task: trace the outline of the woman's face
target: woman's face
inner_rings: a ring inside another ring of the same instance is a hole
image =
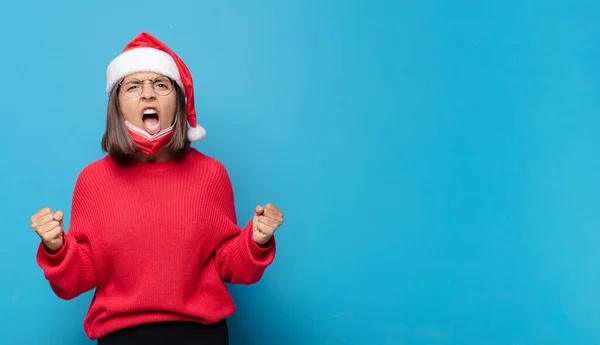
[[[173,84],[170,79],[159,74],[146,72],[132,74],[124,78],[118,96],[120,108],[125,120],[135,126],[144,130],[149,134],[155,134],[166,128],[170,127],[173,123],[175,116],[177,102]]]

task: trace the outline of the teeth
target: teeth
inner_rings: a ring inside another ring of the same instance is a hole
[[[144,114],[157,114],[157,111],[154,109],[146,109],[144,112]]]

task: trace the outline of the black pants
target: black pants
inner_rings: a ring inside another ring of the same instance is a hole
[[[188,322],[167,322],[147,324],[132,327],[116,331],[98,340],[98,345],[228,345],[228,330],[226,321],[223,320],[214,324],[206,325]]]

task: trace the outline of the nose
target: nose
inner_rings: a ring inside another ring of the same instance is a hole
[[[155,97],[154,89],[153,88],[151,83],[143,83],[142,86],[142,98],[147,99],[151,99]]]

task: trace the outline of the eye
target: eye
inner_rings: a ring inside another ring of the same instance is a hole
[[[162,90],[170,90],[171,86],[171,84],[167,81],[163,79],[159,80],[156,80],[154,83],[154,87],[159,89]]]

